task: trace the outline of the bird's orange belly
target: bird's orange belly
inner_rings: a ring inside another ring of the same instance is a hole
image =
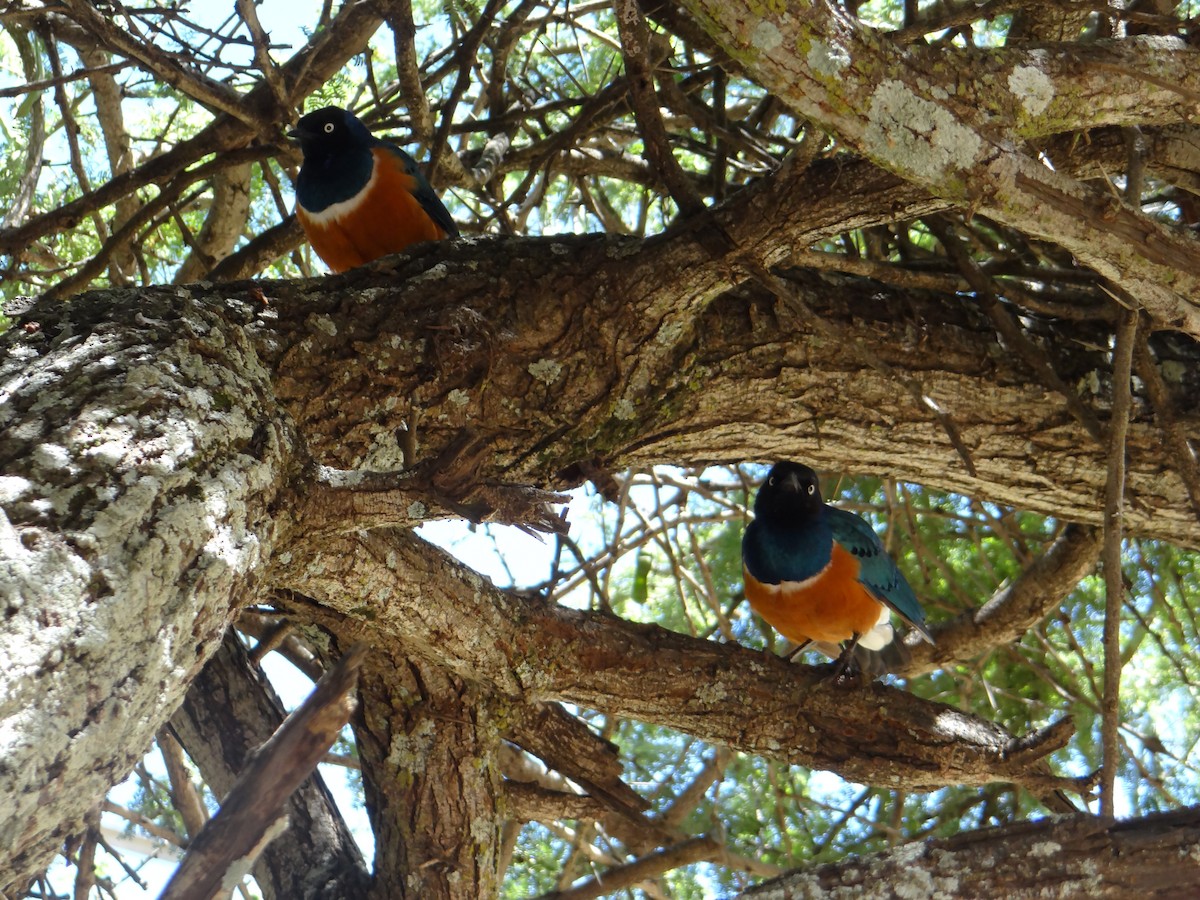
[[[416,243],[444,238],[446,234],[429,216],[411,191],[415,184],[412,178],[392,165],[377,162],[374,176],[352,207],[333,217],[313,216],[301,208],[297,208],[297,216],[314,251],[335,272],[342,272],[392,253],[400,252]]]
[[[802,585],[787,582],[777,585],[761,584],[745,571],[745,588],[747,597],[753,609],[774,628],[794,643],[802,643],[809,640],[838,643],[869,632],[879,621],[882,606],[858,579],[859,563],[853,556],[835,543],[830,565],[818,576]]]

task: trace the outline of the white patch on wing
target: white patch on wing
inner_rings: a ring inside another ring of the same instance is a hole
[[[311,223],[323,227],[327,227],[333,224],[339,219],[353,211],[372,186],[375,181],[378,168],[373,162],[371,175],[367,183],[353,196],[345,200],[333,203],[318,212],[313,212],[305,209],[305,213]]]

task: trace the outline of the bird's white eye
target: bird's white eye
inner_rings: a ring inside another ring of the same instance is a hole
[[[769,476],[767,482],[769,486],[775,486],[777,480],[775,476]]]
[[[814,484],[809,484],[807,487],[807,491],[809,495],[814,494],[816,489]]]
[[[332,134],[334,131],[336,126],[332,123],[326,123],[324,126],[324,130],[326,134]]]

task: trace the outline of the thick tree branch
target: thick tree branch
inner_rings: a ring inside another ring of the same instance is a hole
[[[607,806],[629,818],[639,818],[650,805],[623,781],[622,764],[615,745],[599,737],[580,720],[555,703],[541,703],[531,707],[518,719],[509,735],[512,741],[539,758],[549,767],[574,781]]]
[[[187,854],[161,895],[164,900],[209,900],[223,888],[228,890],[245,876],[268,843],[286,828],[285,802],[315,768],[349,720],[357,705],[353,697],[366,649],[365,645],[352,647],[322,678],[305,702],[289,716],[267,742],[251,758],[219,810],[191,844]]]
[[[997,726],[878,683],[848,691],[833,684],[821,670],[791,665],[780,658],[539,601],[515,597],[495,589],[440,550],[405,532],[380,532],[297,546],[274,580],[395,639],[409,651],[500,694],[528,701],[555,699],[670,727],[733,749],[836,772],[851,781],[926,790],[949,784],[1019,783],[1039,795],[1056,788],[1074,788],[1074,782],[1033,771],[1034,758],[1054,748],[1026,749]]]
[[[75,308],[75,327],[32,335],[15,328],[6,335],[7,352],[0,355],[0,471],[4,471],[0,540],[7,563],[0,584],[0,608],[7,610],[0,654],[7,661],[4,698],[0,705],[7,737],[0,769],[0,844],[11,850],[0,863],[0,891],[39,869],[107,789],[133,766],[187,688],[182,673],[195,672],[219,642],[238,601],[254,588],[257,569],[270,551],[274,500],[286,466],[291,438],[259,361],[231,317],[176,300],[141,298],[124,310]],[[75,669],[87,671],[88,693],[80,692]],[[29,723],[55,721],[60,727],[42,732]]]
[[[1200,104],[1200,51],[1176,38],[1137,36],[1118,40],[1054,43],[1049,47],[1030,47],[1014,43],[994,48],[964,48],[945,43],[932,47],[918,44],[904,51],[914,67],[927,71],[931,69],[962,71],[960,101],[1004,122],[1014,135],[1034,139],[1054,134],[1117,125],[1145,126],[1190,121]]]
[[[681,5],[699,18],[716,42],[746,67],[760,84],[880,165],[966,209],[983,212],[1006,224],[1057,243],[1142,304],[1160,326],[1200,336],[1200,306],[1191,298],[1200,295],[1200,241],[1165,227],[1109,194],[1093,190],[1050,169],[1017,148],[1018,136],[957,99],[957,75],[945,80],[880,35],[858,25],[830,0],[758,15],[720,0],[682,0]],[[1039,111],[1049,102],[1040,68],[1015,67],[1005,87],[1020,105]]]
[[[491,691],[424,660],[409,658],[400,645],[374,634],[375,647],[365,665],[361,687],[362,708],[354,723],[363,772],[365,798],[375,834],[376,850],[371,897],[381,900],[474,900],[499,894],[500,778],[497,757],[504,708]]]
[[[317,285],[265,285],[277,322],[255,336],[278,373],[277,388],[321,461],[342,468],[393,469],[405,464],[395,434],[419,413],[417,440],[422,454],[438,455],[469,431],[487,450],[477,478],[566,486],[591,462],[614,466],[658,462],[732,462],[802,454],[821,466],[874,471],[1088,523],[1100,522],[1107,449],[1066,416],[1063,397],[1047,392],[1036,373],[998,345],[991,325],[957,301],[913,291],[891,293],[870,283],[797,272],[788,281],[807,307],[855,339],[853,345],[829,340],[774,300],[745,290],[719,297],[735,278],[736,261],[712,261],[688,233],[645,243],[580,238],[550,243],[463,243],[437,261],[436,303],[425,278],[434,260],[405,261],[398,274],[419,277],[407,282],[367,269]],[[1200,525],[1185,506],[1154,422],[1138,418],[1130,425],[1129,530],[1200,546]],[[1077,343],[1078,327],[1061,343],[1048,331],[1059,372],[1070,383],[1098,376],[1106,384],[1109,358]],[[888,372],[920,372],[923,390],[953,423],[977,468],[970,474],[940,421],[915,408],[907,388]],[[349,290],[379,299],[339,311]],[[499,257],[505,261],[502,280],[480,276]],[[888,364],[882,372],[854,348]],[[375,401],[380,394],[404,400],[389,406]],[[853,381],[855,394],[848,398],[840,385]],[[724,229],[740,236],[752,225]],[[757,248],[773,256],[775,242]],[[879,431],[880,422],[905,425]]]
[[[869,283],[797,272],[788,280],[807,304],[897,371],[920,372],[924,390],[956,425],[978,471],[967,473],[941,425],[916,412],[904,387],[753,291],[722,294],[736,279],[736,260],[714,260],[685,232],[648,242],[577,238],[555,242],[464,242],[433,258],[405,261],[398,280],[389,262],[320,283],[235,285],[215,296],[195,287],[187,295],[224,308],[226,298],[246,298],[258,315],[251,335],[314,454],[325,465],[392,471],[406,464],[395,433],[418,416],[417,445],[423,459],[434,459],[471,433],[484,454],[477,480],[562,487],[578,482],[580,466],[759,459],[802,454],[818,465],[877,472],[1083,522],[1099,523],[1107,453],[1080,426],[1063,421],[1064,407],[1019,360],[1002,352],[989,325],[955,300],[914,292],[889,292]],[[1129,531],[1200,547],[1200,523],[1178,499],[1182,491],[1155,424],[1140,411],[1129,427]],[[806,242],[815,231],[799,226],[758,230],[770,211],[814,210],[816,234],[832,205],[809,194],[828,187],[816,177],[806,188],[790,181],[772,182],[722,211],[721,228],[765,258],[786,252],[780,241]],[[1047,329],[1041,339],[1067,383],[1108,383],[1109,359],[1077,341],[1085,327],[1073,322],[1070,334]],[[1175,389],[1174,412],[1182,431],[1190,426],[1195,396],[1185,378]],[[73,326],[66,311],[42,308],[26,315],[51,331]],[[437,293],[431,299],[427,271],[437,265]],[[177,289],[145,292],[166,302]],[[1095,342],[1106,341],[1107,323],[1096,326]],[[906,424],[882,435],[879,422]],[[854,382],[853,403],[838,386]],[[503,278],[487,275],[503,259]],[[873,189],[857,180],[846,191]]]
[[[218,799],[224,801],[256,750],[270,739],[285,720],[285,710],[264,675],[253,667],[237,636],[230,629],[217,652],[192,683],[182,706],[171,716],[170,725]],[[316,900],[332,893],[347,900],[365,897],[369,878],[357,846],[319,774],[313,774],[288,799],[285,809],[289,824],[287,831],[270,843],[255,864],[254,873],[266,900]]]
[[[1024,900],[1050,895],[1060,898],[1162,898],[1187,897],[1200,877],[1200,810],[1192,808],[1113,823],[1090,815],[1041,820],[904,845],[873,857],[850,859],[794,872],[753,888],[742,895],[747,900],[823,900],[851,895],[887,898],[940,895],[1013,898]]]

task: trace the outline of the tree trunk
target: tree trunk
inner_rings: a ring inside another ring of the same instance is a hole
[[[500,782],[497,757],[504,706],[443,668],[387,651],[385,643],[370,656],[361,683],[362,706],[355,730],[363,766],[366,801],[376,836],[375,876],[371,896],[380,900],[475,900],[499,895],[498,849],[501,826]]]
[[[270,378],[241,327],[213,305],[189,301],[187,294],[149,296],[123,290],[97,302],[73,304],[59,327],[39,337],[15,328],[4,336],[7,351],[0,361],[4,429],[0,449],[4,507],[0,520],[0,553],[6,562],[0,588],[3,600],[0,780],[0,887],[9,891],[43,866],[112,784],[124,777],[181,700],[192,678],[216,649],[237,606],[256,591],[278,527],[274,509],[292,450],[288,419],[274,400]]]

